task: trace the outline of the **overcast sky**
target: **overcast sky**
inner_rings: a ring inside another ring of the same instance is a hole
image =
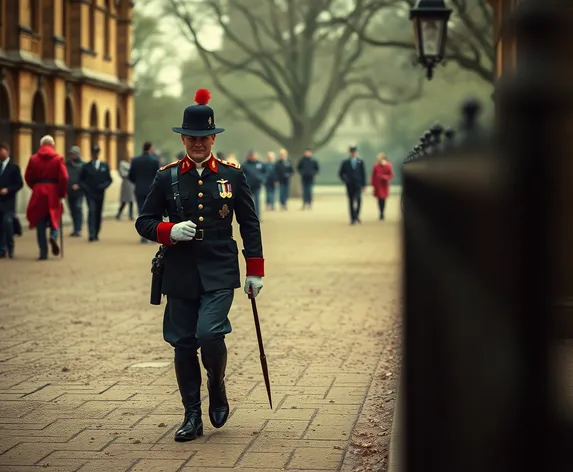
[[[158,78],[171,86],[168,87],[170,94],[178,96],[181,92],[180,75],[180,63],[188,59],[194,55],[194,49],[185,38],[180,35],[180,31],[177,20],[168,17],[161,19],[160,28],[164,35],[166,47],[164,53],[173,58],[172,65],[164,68],[158,71]],[[160,1],[146,1],[135,2],[135,8],[145,13],[156,15],[161,15]],[[209,45],[215,48],[220,44],[221,38],[220,31],[216,28],[210,28],[202,33],[204,37],[208,36],[208,41]]]

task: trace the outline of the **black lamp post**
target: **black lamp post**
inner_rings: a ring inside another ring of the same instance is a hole
[[[417,5],[410,10],[410,19],[413,23],[417,56],[417,62],[426,68],[428,81],[433,78],[433,70],[444,58],[447,39],[447,31],[448,21],[452,10],[445,7],[444,0],[418,0]]]

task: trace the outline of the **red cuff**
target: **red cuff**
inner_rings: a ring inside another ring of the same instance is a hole
[[[176,223],[168,222],[162,222],[158,224],[156,231],[157,242],[161,244],[169,246],[173,246],[175,244],[171,241],[170,236],[171,229]]]
[[[264,258],[246,258],[246,276],[253,276],[264,277]]]

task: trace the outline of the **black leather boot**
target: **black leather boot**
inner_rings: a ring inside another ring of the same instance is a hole
[[[201,374],[199,362],[196,351],[189,352],[176,352],[175,357],[175,370],[180,393],[185,410],[185,415],[184,420],[175,433],[175,441],[181,442],[190,441],[198,437],[203,435],[203,425],[201,415]]]
[[[201,356],[203,364],[207,372],[208,379],[209,403],[209,417],[212,425],[216,428],[221,428],[227,421],[229,414],[229,406],[226,394],[224,379],[227,360],[227,350],[223,339],[205,345],[201,347]]]

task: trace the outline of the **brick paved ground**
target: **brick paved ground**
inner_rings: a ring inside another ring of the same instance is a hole
[[[366,198],[362,226],[349,227],[344,199],[341,195],[322,195],[312,212],[300,212],[296,201],[289,213],[265,214],[263,226],[267,271],[266,284],[258,300],[272,381],[274,410],[270,410],[261,376],[255,332],[249,302],[239,290],[231,314],[234,332],[227,338],[230,352],[227,382],[232,411],[228,424],[220,431],[206,425],[205,436],[191,443],[177,444],[171,439],[182,413],[172,366],[172,352],[161,336],[162,308],[149,306],[149,264],[156,246],[141,246],[130,222],[105,221],[99,244],[67,238],[65,259],[37,262],[33,233],[17,240],[17,259],[0,261],[0,470],[16,472],[43,470],[63,472],[176,472],[239,470],[341,470],[354,427],[382,352],[378,335],[388,324],[396,297],[399,253],[397,227],[398,199],[394,197],[389,209],[389,222],[376,221],[375,202]]]

